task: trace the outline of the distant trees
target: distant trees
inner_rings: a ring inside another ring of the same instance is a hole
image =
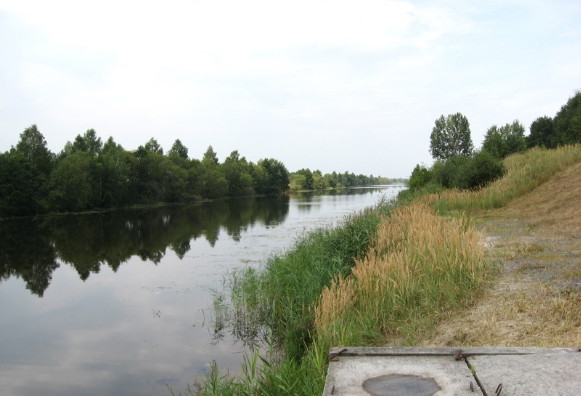
[[[104,143],[93,128],[69,141],[57,156],[47,149],[46,140],[36,126],[32,125],[24,130],[17,145],[8,152],[0,154],[0,217],[35,215],[49,211],[70,212],[102,208],[114,208],[138,204],[185,202],[194,200],[258,195],[279,195],[289,190],[291,175],[282,162],[273,158],[262,159],[255,163],[248,161],[235,150],[221,164],[212,146],[208,147],[201,159],[189,159],[188,148],[177,138],[166,154],[157,140],[152,138],[133,151],[126,150],[110,136]],[[321,172],[302,169],[299,173],[309,174],[309,186],[301,182],[297,190],[358,185],[372,181],[349,173],[323,176]]]
[[[430,150],[434,159],[445,160],[452,157],[460,155],[467,155],[471,154],[473,147],[469,123],[466,117],[460,113],[455,113],[444,117],[443,115],[435,121],[435,125],[430,136]]]
[[[581,143],[581,91],[577,91],[561,108],[554,118],[544,116],[538,118],[531,123],[529,136],[525,136],[525,127],[517,120],[499,127],[495,124],[487,130],[481,149],[473,154],[468,120],[462,114],[458,113],[438,118],[430,136],[430,152],[436,161],[431,168],[417,165],[412,172],[409,182],[410,190],[416,190],[429,185],[436,188],[450,188],[473,189],[479,188],[502,176],[504,170],[502,159],[509,155],[537,146],[548,148],[555,148],[562,145]]]
[[[387,184],[394,181],[384,177],[376,177],[372,175],[367,176],[361,174],[357,175],[349,172],[340,173],[334,172],[323,175],[320,170],[311,171],[310,169],[303,169],[290,174],[290,191],[304,191],[356,187],[375,185]]]

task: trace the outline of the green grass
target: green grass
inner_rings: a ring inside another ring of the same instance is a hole
[[[303,355],[306,347],[311,343],[314,321],[313,307],[325,286],[329,286],[333,278],[340,274],[344,276],[348,275],[356,259],[364,256],[374,238],[381,216],[391,210],[390,206],[385,204],[362,212],[347,219],[341,227],[320,229],[308,234],[283,256],[274,257],[269,260],[265,268],[259,271],[249,269],[234,275],[232,291],[234,304],[239,310],[252,312],[253,317],[259,322],[268,324],[272,332],[273,342],[283,348],[290,359],[300,359]]]
[[[538,148],[534,148],[522,153],[512,155],[503,160],[507,171],[504,177],[475,192],[454,190],[449,190],[436,195],[431,195],[428,199],[440,213],[449,213],[455,211],[462,211],[485,210],[499,208],[530,192],[548,180],[555,174],[571,165],[581,161],[581,145],[577,144],[573,146],[564,146],[550,150]]]

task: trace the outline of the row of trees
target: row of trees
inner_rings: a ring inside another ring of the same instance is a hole
[[[545,116],[537,118],[530,126],[530,134],[525,137],[525,128],[518,120],[501,126],[493,125],[487,130],[481,149],[474,151],[468,119],[460,113],[442,116],[436,120],[430,138],[430,152],[436,161],[431,170],[418,164],[413,170],[409,183],[411,190],[433,183],[449,188],[475,189],[479,188],[502,175],[504,171],[501,160],[507,156],[537,146],[548,148],[553,148],[563,145],[581,143],[581,91],[578,91],[559,111],[554,118]]]
[[[273,158],[262,159],[255,163],[248,161],[235,150],[221,163],[212,147],[208,147],[201,160],[188,158],[188,150],[178,138],[166,154],[155,139],[151,139],[133,151],[127,151],[110,137],[104,144],[94,130],[90,129],[67,144],[59,154],[52,154],[47,147],[47,142],[36,126],[32,125],[23,132],[17,145],[7,152],[0,154],[0,217],[34,215],[50,211],[71,212],[99,208],[112,208],[139,204],[187,202],[196,200],[258,195],[278,195],[289,190],[290,174],[283,163]],[[328,178],[325,185],[334,187],[358,185],[375,182],[375,178],[366,180],[347,173],[345,178],[335,181]]]
[[[335,172],[324,174],[319,170],[312,171],[307,168],[290,174],[290,183],[289,187],[291,191],[303,191],[320,190],[350,187],[355,187],[386,184],[399,180],[395,179],[391,180],[384,177],[376,177],[372,175],[368,176],[363,174],[355,175],[354,173],[344,172],[343,174]]]

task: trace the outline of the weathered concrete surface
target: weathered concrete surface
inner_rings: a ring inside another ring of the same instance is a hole
[[[323,395],[347,395],[358,396],[381,395],[394,395],[398,393],[388,393],[389,389],[385,389],[384,393],[370,393],[363,388],[363,381],[391,374],[397,374],[432,379],[436,382],[440,390],[436,395],[481,395],[469,368],[463,361],[456,361],[452,356],[428,356],[420,359],[416,356],[349,356],[347,357],[339,357],[337,361],[330,363],[326,389]],[[406,393],[402,393],[399,395],[417,395],[410,390]],[[470,388],[471,381],[473,388],[479,393],[471,393]],[[420,395],[430,396],[435,393],[416,393]]]
[[[475,372],[487,395],[494,395],[498,386],[502,384],[502,395],[572,395],[581,396],[581,352],[564,354],[548,352],[528,355],[480,356],[467,357],[468,361],[474,368]]]
[[[512,348],[334,348],[329,353],[330,363],[325,388],[323,395],[386,396],[453,396],[476,395],[493,396],[500,395],[505,396],[556,395],[581,396],[581,353],[576,349]]]

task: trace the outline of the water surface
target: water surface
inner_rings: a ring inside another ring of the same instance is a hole
[[[216,318],[212,296],[223,289],[223,282],[228,272],[246,266],[259,267],[272,255],[292,246],[293,242],[307,230],[336,223],[349,214],[374,205],[383,197],[391,198],[403,187],[393,186],[379,189],[357,189],[344,194],[233,200],[186,206],[45,218],[37,221],[23,220],[0,223],[0,387],[2,395],[163,395],[168,393],[166,384],[176,391],[182,390],[209,371],[209,362],[216,361],[222,369],[239,370],[245,348]]]

